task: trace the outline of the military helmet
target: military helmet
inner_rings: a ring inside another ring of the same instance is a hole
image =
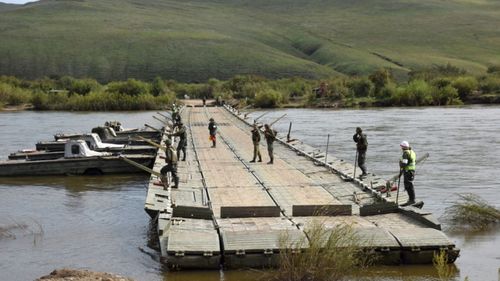
[[[214,121],[214,118],[210,118],[209,121]]]
[[[172,141],[170,139],[166,139],[165,142],[166,145],[172,145]]]

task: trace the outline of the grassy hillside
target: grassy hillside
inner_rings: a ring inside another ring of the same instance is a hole
[[[400,73],[425,66],[450,63],[474,73],[484,71],[488,65],[500,63],[500,1],[491,0],[239,0],[44,0],[13,9],[9,6],[0,6],[0,74],[13,75],[29,79],[50,75],[69,75],[77,77],[94,77],[101,81],[119,80],[130,78],[150,80],[157,76],[182,81],[204,81],[212,77],[226,79],[237,74],[258,74],[273,78],[295,76],[318,78],[343,74],[366,74],[380,67],[389,67]]]

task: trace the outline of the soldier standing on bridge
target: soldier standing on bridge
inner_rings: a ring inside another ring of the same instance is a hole
[[[360,175],[360,179],[365,178],[367,174],[365,162],[366,158],[366,153],[368,144],[366,135],[362,133],[362,129],[359,127],[356,128],[356,132],[353,136],[353,139],[356,144],[357,150],[357,156],[358,154],[357,161],[358,165],[362,171],[362,174]]]
[[[168,183],[167,179],[166,181],[166,176],[167,172],[170,172],[174,182],[174,187],[172,188],[178,188],[179,182],[179,178],[177,174],[177,155],[175,150],[173,149],[171,140],[167,139],[165,142],[166,146],[165,156],[165,160],[166,164],[160,171],[163,177],[162,180],[164,183]]]
[[[213,141],[212,142],[212,148],[215,148],[216,146],[216,140],[217,126],[213,118],[208,119],[210,120],[208,127],[209,133],[209,140]]]
[[[404,175],[404,185],[406,190],[409,197],[408,201],[400,206],[406,206],[411,205],[415,203],[415,194],[413,182],[415,176],[416,160],[416,154],[411,148],[407,141],[403,141],[400,145],[403,152],[403,154],[399,162],[400,168],[400,175],[398,176]]]
[[[178,125],[178,129],[176,133],[174,133],[168,134],[169,137],[174,136],[179,136],[179,140],[177,148],[177,155],[180,159],[180,153],[181,149],[183,153],[183,157],[182,161],[186,161],[186,156],[187,136],[187,130],[183,123],[179,121]]]
[[[269,164],[273,164],[274,160],[273,151],[273,142],[275,141],[276,137],[276,131],[275,131],[267,124],[264,125],[265,129],[264,134],[267,144],[268,153],[270,158],[270,161],[266,163]]]
[[[250,162],[254,163],[256,160],[257,155],[259,159],[258,162],[262,162],[262,158],[260,150],[260,146],[259,144],[261,139],[260,130],[257,125],[256,122],[255,124],[254,122],[252,132],[251,130],[252,135],[253,149],[254,147],[253,154],[253,158]]]

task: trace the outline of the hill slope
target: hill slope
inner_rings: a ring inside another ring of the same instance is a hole
[[[236,0],[43,0],[32,4],[0,10],[0,74],[14,75],[26,78],[33,78],[49,75],[91,76],[103,81],[129,78],[151,79],[157,76],[184,81],[203,81],[212,77],[224,79],[239,74],[258,74],[270,77],[302,76],[312,78],[343,74],[365,74],[379,67],[389,67],[401,72],[424,66],[450,63],[473,72],[483,71],[489,64],[500,64],[500,2],[494,0]]]

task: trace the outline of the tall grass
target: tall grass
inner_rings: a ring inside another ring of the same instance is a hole
[[[450,229],[458,230],[463,229],[481,230],[489,228],[493,226],[498,226],[500,222],[500,210],[489,204],[479,196],[471,193],[465,194],[458,194],[458,199],[450,206],[446,208],[443,218],[448,224]]]
[[[314,223],[305,230],[307,238],[297,241],[292,241],[285,232],[280,239],[280,247],[281,249],[278,269],[264,273],[262,280],[269,281],[303,281],[307,280],[324,281],[331,281],[342,280],[347,276],[353,273],[354,269],[370,265],[375,259],[375,254],[368,254],[367,249],[369,245],[363,244],[353,228],[347,225],[340,225],[332,229],[328,229],[319,221]]]
[[[438,273],[439,279],[442,281],[446,281],[450,280],[456,276],[458,272],[457,269],[454,264],[449,263],[448,259],[448,255],[446,251],[444,250],[440,250],[439,252],[435,252],[433,256],[433,264],[436,269]]]

